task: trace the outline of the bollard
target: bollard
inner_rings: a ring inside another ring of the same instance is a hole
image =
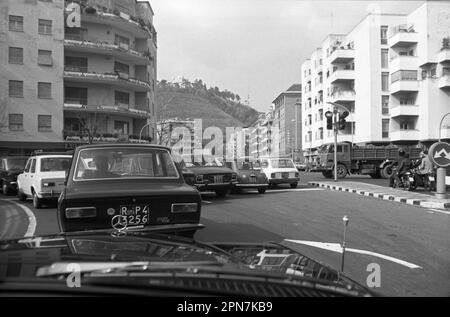
[[[446,176],[446,168],[442,167],[438,167],[437,169],[436,176],[436,197],[440,199],[445,199],[447,198],[446,189],[446,184],[445,180]]]

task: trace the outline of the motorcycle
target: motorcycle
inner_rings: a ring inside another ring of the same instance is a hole
[[[400,188],[401,187],[405,190],[411,191],[415,190],[419,187],[423,187],[427,191],[432,191],[435,186],[435,178],[434,174],[419,174],[417,167],[409,170],[399,177],[400,181],[399,183],[397,179],[394,183],[394,188],[396,187]]]

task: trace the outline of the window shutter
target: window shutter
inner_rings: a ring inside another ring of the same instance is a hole
[[[38,130],[41,131],[51,131],[51,115],[38,115]]]
[[[18,81],[10,80],[9,83],[9,96],[16,97],[23,97],[23,81]]]
[[[23,64],[23,48],[11,47],[9,47],[9,63],[12,64]]]
[[[52,97],[51,94],[51,83],[39,82],[38,85],[38,98],[50,99]]]

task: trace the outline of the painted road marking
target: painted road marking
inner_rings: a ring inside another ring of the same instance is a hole
[[[440,213],[450,215],[450,212],[448,211],[446,211],[438,209],[429,209],[429,210]]]
[[[346,248],[346,252],[350,252],[374,256],[405,266],[412,269],[423,268],[415,264],[408,262],[389,256],[382,254],[360,249]],[[293,240],[285,239],[285,241],[301,244],[323,249],[328,250],[333,252],[342,253],[342,246],[338,243],[327,243],[311,241],[299,240]]]
[[[212,204],[212,202],[210,201],[202,200],[202,203],[208,204]]]
[[[27,230],[24,236],[25,237],[30,237],[34,236],[35,231],[37,222],[36,223],[36,218],[33,212],[27,207],[12,200],[6,199],[0,199],[0,200],[7,201],[14,204],[20,208],[26,213],[28,217],[29,223]]]

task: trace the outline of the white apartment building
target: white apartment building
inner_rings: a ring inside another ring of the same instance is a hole
[[[439,131],[438,123],[445,113],[450,112],[449,77],[450,72],[449,63],[450,48],[446,39],[450,37],[450,4],[438,1],[428,1],[408,15],[388,14],[369,14],[347,34],[330,34],[302,65],[301,72],[303,92],[302,112],[303,124],[303,150],[305,154],[314,156],[321,145],[333,142],[333,132],[326,129],[326,119],[323,115],[333,107],[326,102],[339,103],[349,110],[346,129],[339,132],[338,141],[348,141],[360,144],[422,144],[427,146],[438,139]],[[448,125],[443,125],[442,138],[449,138],[450,134]]]

